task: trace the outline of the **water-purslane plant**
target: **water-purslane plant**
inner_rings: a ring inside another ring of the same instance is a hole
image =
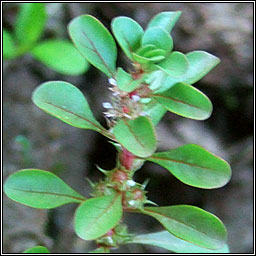
[[[157,139],[155,127],[167,111],[191,119],[206,120],[212,114],[212,104],[206,95],[192,86],[221,61],[216,57],[204,51],[195,51],[185,54],[173,50],[173,40],[170,33],[182,12],[178,12],[161,12],[151,19],[145,30],[135,21],[128,17],[116,17],[110,25],[116,40],[132,64],[129,71],[116,66],[117,48],[115,41],[109,31],[94,16],[82,15],[72,20],[68,26],[70,37],[82,56],[91,64],[108,76],[109,88],[112,93],[109,101],[103,102],[104,114],[107,121],[107,128],[103,127],[95,118],[86,99],[80,90],[72,84],[62,81],[52,81],[43,83],[33,93],[32,99],[36,106],[51,115],[74,127],[93,130],[102,134],[115,146],[117,151],[116,166],[111,171],[98,168],[106,177],[96,183],[91,183],[92,190],[91,197],[87,198],[75,191],[62,180],[51,172],[35,169],[23,169],[9,176],[4,185],[5,194],[13,200],[33,208],[49,209],[70,203],[78,203],[74,218],[74,231],[83,240],[95,240],[97,247],[93,252],[107,252],[124,244],[135,243],[154,245],[178,253],[223,253],[228,252],[226,228],[218,217],[198,207],[186,205],[159,206],[148,198],[146,190],[147,180],[141,185],[132,178],[147,160],[163,167],[183,183],[197,188],[212,189],[223,187],[231,178],[231,169],[227,162],[198,145],[189,144],[163,152],[157,152]],[[161,223],[165,231],[146,234],[130,234],[122,218],[127,212],[144,214],[152,217]],[[27,251],[46,252],[46,248],[38,246]]]

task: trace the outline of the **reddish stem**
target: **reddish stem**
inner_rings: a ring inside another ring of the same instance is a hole
[[[131,170],[135,157],[132,153],[127,150],[128,149],[123,148],[123,149],[120,155],[120,161],[121,165],[125,167],[127,170]]]

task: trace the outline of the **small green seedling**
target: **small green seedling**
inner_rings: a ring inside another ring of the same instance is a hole
[[[132,68],[129,72],[120,67],[116,68],[117,49],[115,41],[109,31],[95,18],[89,15],[83,15],[73,19],[67,28],[75,45],[85,59],[108,76],[112,94],[110,102],[104,102],[103,106],[106,110],[104,114],[107,120],[108,128],[104,128],[95,118],[82,92],[72,84],[61,81],[53,81],[44,83],[34,90],[32,99],[36,106],[51,115],[74,127],[93,130],[107,137],[117,150],[117,159],[115,168],[107,171],[97,167],[106,177],[97,183],[90,183],[92,187],[91,198],[86,198],[75,191],[54,174],[47,171],[34,169],[23,169],[11,175],[5,182],[4,189],[7,196],[13,200],[31,207],[43,209],[50,209],[69,203],[78,203],[74,218],[74,231],[82,240],[94,240],[98,248],[92,252],[105,253],[124,244],[136,243],[153,245],[178,253],[229,253],[227,242],[227,231],[220,219],[205,210],[189,205],[158,206],[148,198],[145,189],[147,181],[140,185],[133,178],[135,172],[139,171],[145,161],[150,161],[163,167],[183,183],[197,188],[212,189],[224,186],[231,178],[231,169],[228,163],[198,145],[189,144],[163,152],[157,152],[157,140],[155,127],[167,111],[195,120],[205,120],[212,114],[212,105],[208,97],[191,85],[198,81],[220,62],[218,58],[204,51],[195,51],[185,54],[173,50],[173,41],[170,33],[181,14],[180,10],[177,12],[161,12],[151,19],[145,30],[130,17],[116,17],[111,24],[113,34],[125,54],[131,60]],[[158,221],[166,231],[138,235],[130,234],[121,217],[128,212],[142,214],[150,216]]]
[[[28,53],[33,57],[51,69],[61,74],[68,75],[80,75],[89,69],[89,63],[81,56],[77,50],[69,40],[57,39],[47,39],[42,41],[38,41],[43,34],[45,25],[47,21],[47,15],[46,8],[44,3],[22,3],[14,27],[13,34],[3,28],[3,55],[4,59],[14,59],[24,55],[24,54]]]

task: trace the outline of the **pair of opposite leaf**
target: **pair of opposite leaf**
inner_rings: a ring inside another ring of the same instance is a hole
[[[47,15],[45,3],[22,3],[14,27],[13,34],[3,28],[3,55],[4,59],[14,59],[27,53],[28,53],[36,59],[51,69],[61,74],[70,75],[80,75],[86,71],[89,67],[88,63],[79,53],[70,41],[58,39],[49,39],[41,41],[38,41],[43,34],[45,25],[47,21]]]

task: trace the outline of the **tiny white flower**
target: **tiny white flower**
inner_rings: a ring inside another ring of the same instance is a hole
[[[149,114],[147,112],[143,111],[139,114],[142,116],[147,116]]]
[[[113,107],[111,103],[107,102],[103,102],[102,105],[104,108],[108,109],[112,109]]]
[[[108,79],[109,84],[116,86],[117,84],[115,79],[111,78]]]
[[[140,96],[136,95],[133,95],[132,98],[133,101],[138,102],[140,100]]]
[[[131,206],[134,206],[136,202],[135,200],[131,200],[129,202],[128,200],[128,204]]]
[[[136,185],[136,181],[135,183],[133,180],[129,180],[126,182],[128,186],[132,187]]]
[[[113,241],[112,237],[109,236],[106,238],[109,243],[113,243]]]

